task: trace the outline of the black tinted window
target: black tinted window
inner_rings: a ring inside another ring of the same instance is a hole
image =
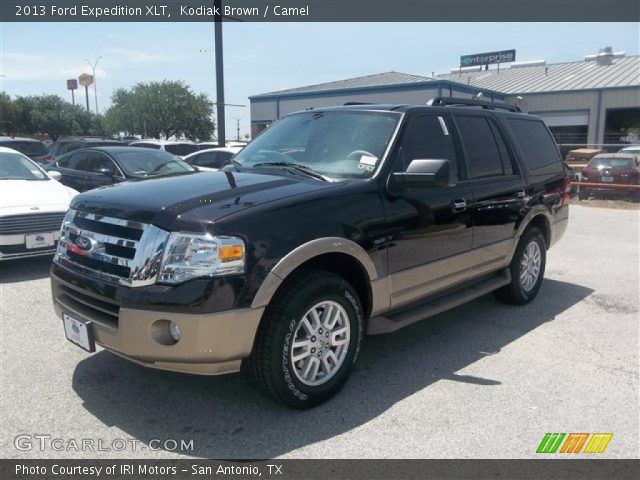
[[[194,144],[169,144],[164,146],[166,151],[175,155],[184,156],[193,153],[198,150],[198,146]]]
[[[88,155],[86,152],[80,152],[68,155],[65,157],[60,159],[56,164],[60,167],[71,169],[79,170],[84,168],[84,162]]]
[[[503,136],[499,130],[493,122],[489,121],[490,126],[496,142],[498,146],[499,151],[503,166],[504,172],[507,175],[511,175],[513,172],[513,165],[511,156],[506,146]]]
[[[217,168],[216,165],[217,152],[206,152],[196,156],[194,160],[191,162],[193,165],[206,167],[213,168]]]
[[[470,166],[471,174],[471,178],[477,178],[496,175],[502,175],[504,172],[500,152],[490,125],[488,120],[483,117],[472,117],[460,116],[455,118],[459,128],[467,159]]]
[[[62,143],[59,149],[58,154],[62,154],[70,152],[77,149],[82,148],[83,144],[75,142],[72,142],[68,143]]]
[[[114,176],[118,172],[113,161],[104,155],[93,153],[91,157],[85,170],[95,173],[102,173],[105,171],[107,171]]]
[[[43,142],[33,141],[10,141],[8,142],[3,142],[2,145],[3,146],[13,149],[30,157],[46,155],[46,147]]]
[[[230,161],[230,160],[233,154],[228,152],[218,152],[218,154],[216,160],[216,168],[222,168],[231,162]]]
[[[524,155],[527,165],[534,170],[556,162],[560,162],[559,153],[554,141],[544,124],[540,121],[535,120],[517,119],[508,119],[507,121],[510,127],[513,131],[519,143]]]
[[[413,119],[405,132],[402,147],[402,159],[404,163],[403,171],[408,167],[411,161],[417,159],[446,159],[450,161],[450,166],[454,173],[457,171],[457,163],[454,144],[448,127],[445,118],[433,115],[424,115]]]
[[[159,144],[143,143],[138,143],[136,144],[131,144],[130,146],[134,147],[145,148],[160,150],[160,146]]]

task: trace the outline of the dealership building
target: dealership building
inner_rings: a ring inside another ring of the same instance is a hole
[[[402,104],[425,104],[429,99],[439,96],[474,98],[506,102],[518,106],[524,111],[540,116],[550,128],[559,143],[576,144],[592,144],[637,142],[637,133],[640,129],[640,56],[626,56],[624,52],[615,52],[609,47],[604,47],[598,53],[587,55],[582,60],[560,63],[548,63],[543,60],[516,62],[491,67],[481,66],[454,69],[446,74],[427,76],[395,72],[389,72],[250,96],[252,135],[258,134],[273,122],[294,111],[354,102]]]

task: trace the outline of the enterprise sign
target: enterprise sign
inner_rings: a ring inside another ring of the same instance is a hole
[[[484,53],[468,55],[464,55],[460,57],[460,67],[466,67],[492,64],[514,62],[516,58],[516,49],[508,50]]]

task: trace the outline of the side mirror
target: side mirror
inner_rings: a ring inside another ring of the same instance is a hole
[[[112,170],[104,167],[102,168],[97,169],[96,173],[106,176],[111,177],[115,176],[115,172]]]
[[[62,174],[59,172],[55,170],[51,170],[47,172],[50,178],[54,179],[52,180],[60,181],[62,178]]]
[[[449,160],[445,159],[415,159],[410,164],[406,172],[396,172],[392,174],[395,182],[400,187],[409,189],[414,188],[434,186],[449,186],[453,185],[452,173]]]

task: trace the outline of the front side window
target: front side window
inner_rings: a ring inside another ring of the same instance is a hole
[[[34,163],[21,154],[9,152],[0,152],[0,180],[28,180],[32,181],[47,180],[48,178]]]
[[[476,116],[456,116],[456,122],[460,131],[461,136],[466,158],[471,170],[471,178],[479,178],[498,175],[503,175],[504,171],[500,152],[493,132],[487,118]]]
[[[93,153],[91,157],[88,162],[88,166],[86,170],[93,173],[107,173],[111,175],[116,175],[118,172],[116,167],[112,160],[104,155]]]
[[[194,168],[179,157],[164,151],[157,151],[140,149],[140,151],[130,151],[115,153],[114,155],[122,169],[129,175],[142,177],[146,176],[167,175],[179,173],[194,172]]]
[[[30,157],[39,156],[44,156],[47,152],[46,147],[43,142],[33,141],[10,141],[2,144],[2,145],[15,150],[26,155]]]
[[[82,170],[84,167],[85,161],[88,157],[88,153],[84,152],[79,152],[67,155],[56,162],[58,167],[76,170]]]
[[[212,168],[216,168],[215,160],[216,162],[217,152],[207,152],[199,154],[191,161],[192,165]]]
[[[245,168],[256,168],[276,164],[296,164],[323,175],[334,178],[369,178],[374,172],[385,152],[401,117],[398,113],[391,112],[357,111],[331,111],[327,112],[306,112],[289,116],[272,126],[233,158],[236,163]]]
[[[402,147],[400,152],[401,170],[405,172],[412,160],[420,159],[444,159],[449,160],[451,169],[457,177],[457,160],[454,143],[450,133],[450,129],[444,117],[435,115],[420,115],[412,120],[403,134]]]

